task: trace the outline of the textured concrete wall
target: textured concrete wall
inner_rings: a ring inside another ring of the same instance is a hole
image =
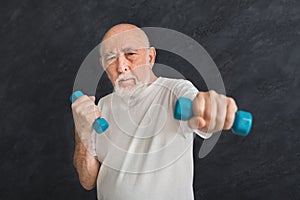
[[[194,145],[195,161],[195,179],[194,183],[195,199],[300,199],[300,114],[299,97],[300,85],[299,81],[300,45],[300,2],[295,0],[249,1],[245,0],[213,1],[202,0],[152,1],[115,1],[78,0],[68,1],[44,1],[32,0],[14,1],[1,1],[0,12],[1,27],[0,36],[0,106],[0,156],[1,160],[0,199],[73,199],[96,199],[96,191],[86,192],[80,187],[76,173],[72,166],[73,140],[73,121],[68,100],[78,68],[85,57],[100,41],[101,37],[108,28],[120,22],[130,22],[143,27],[150,26],[170,28],[181,32],[193,38],[205,47],[216,63],[222,75],[228,95],[235,97],[241,109],[250,110],[254,116],[254,126],[250,136],[243,138],[224,132],[214,150],[204,159],[198,159],[197,156],[202,140],[196,137]],[[184,70],[188,78],[200,89],[205,90],[205,83],[188,68],[189,64],[182,59],[159,50],[158,61]],[[97,99],[112,90],[105,75],[97,91]]]

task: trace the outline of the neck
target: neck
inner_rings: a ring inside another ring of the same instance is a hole
[[[150,76],[150,80],[148,84],[147,85],[147,86],[151,85],[155,80],[156,82],[157,76],[156,77],[152,70],[151,69]]]

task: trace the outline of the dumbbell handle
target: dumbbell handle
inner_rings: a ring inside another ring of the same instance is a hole
[[[93,126],[94,130],[99,134],[103,133],[108,127],[109,125],[105,119],[103,118],[98,118],[94,121]],[[84,95],[81,91],[75,91],[70,97],[70,99],[71,103],[72,103],[78,99],[80,97]]]
[[[251,129],[252,123],[252,117],[251,113],[244,111],[239,110],[236,114],[235,117],[234,123],[231,129],[232,129],[233,133],[237,135],[243,136],[247,136]],[[178,120],[182,120],[185,121],[190,119],[193,115],[192,104],[192,100],[188,99],[189,98],[180,97],[177,101],[175,106],[174,113],[174,118]]]

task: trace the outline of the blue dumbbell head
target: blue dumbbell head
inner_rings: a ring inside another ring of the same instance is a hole
[[[246,136],[250,132],[252,124],[252,117],[251,113],[243,111],[238,111],[236,114],[234,123],[232,127],[233,133],[237,134],[235,135]],[[174,118],[178,120],[182,120],[184,121],[188,120],[193,116],[192,105],[192,100],[188,99],[189,98],[180,97],[177,101],[175,106],[174,113]]]
[[[192,106],[192,101],[190,99],[182,97],[180,97],[177,101],[175,106],[174,113],[174,118],[178,120],[181,120],[186,121],[190,119],[193,115]]]
[[[98,118],[98,120],[97,118],[93,124],[93,126],[94,130],[98,133],[101,133],[105,131],[108,127],[109,126],[107,122],[104,118]]]
[[[77,91],[73,92],[73,93],[70,97],[70,99],[71,103],[72,103],[78,99],[80,97],[84,95],[81,91]]]
[[[233,133],[238,134],[236,135],[246,136],[248,135],[251,129],[252,125],[252,117],[251,113],[243,111],[242,112],[241,110],[237,112],[235,118],[234,123],[232,127]]]
[[[109,125],[105,119],[103,118],[98,118],[98,120],[97,118],[93,124],[93,127],[96,132],[100,134],[101,133],[102,133],[107,129]],[[84,95],[81,91],[75,91],[70,97],[70,99],[71,103],[72,103],[78,99],[80,97]]]

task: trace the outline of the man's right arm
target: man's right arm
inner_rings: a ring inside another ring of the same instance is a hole
[[[74,168],[75,167],[78,174],[81,185],[87,190],[90,190],[94,188],[96,184],[98,173],[101,165],[99,161],[92,155],[91,155],[85,147],[80,139],[78,134],[76,130],[75,131],[75,149],[73,159]]]

